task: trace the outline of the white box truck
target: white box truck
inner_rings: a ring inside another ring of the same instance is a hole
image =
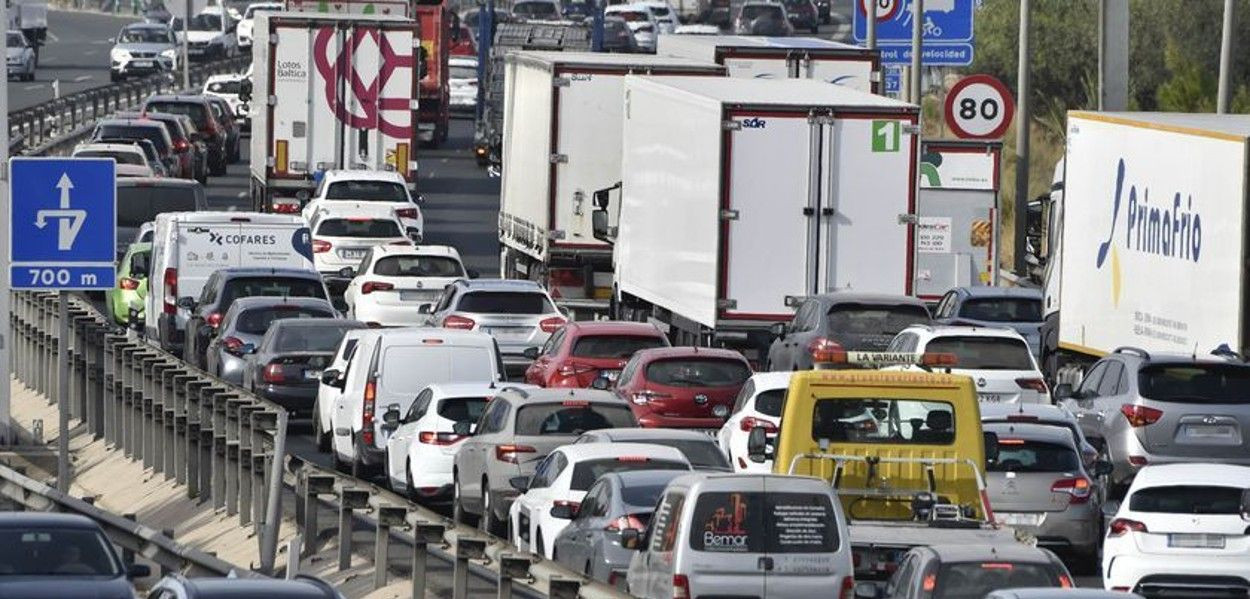
[[[175,212],[158,214],[154,222],[149,290],[146,300],[144,333],[149,341],[170,352],[181,355],[185,326],[190,314],[191,300],[197,299],[210,275],[219,270],[238,267],[314,269],[310,233],[307,223],[300,216],[238,212]]]
[[[1069,111],[1066,150],[1050,199],[1042,364],[1055,382],[1075,382],[1084,366],[1124,345],[1153,352],[1205,354],[1223,344],[1244,355],[1250,348],[1247,294],[1247,188],[1250,115],[1147,113],[1102,113]]]
[[[420,40],[418,22],[398,16],[261,12],[256,16],[254,32],[251,158],[251,197],[255,211],[295,211],[315,186],[317,172],[335,169],[393,170],[402,174],[415,191]]]
[[[506,58],[505,110],[503,144],[504,152],[499,237],[503,250],[500,275],[505,278],[529,278],[545,284],[559,301],[593,310],[600,304],[606,310],[611,288],[611,245],[594,237],[592,230],[592,198],[596,191],[617,185],[621,180],[621,131],[624,109],[623,79],[630,72],[658,76],[724,76],[725,68],[709,62],[650,55],[567,52],[511,52]]]
[[[792,318],[795,298],[835,290],[912,294],[918,109],[909,104],[839,86],[801,80],[769,81],[722,78],[658,78],[629,76],[625,81],[621,206],[615,248],[615,310],[621,318],[659,321],[677,344],[714,344],[766,351],[773,325]]]
[[[730,77],[773,79],[797,78],[818,80],[853,88],[864,92],[875,93],[881,90],[880,52],[859,46],[810,37],[778,37],[723,35],[660,35],[657,40],[657,54],[718,63],[725,66]]]

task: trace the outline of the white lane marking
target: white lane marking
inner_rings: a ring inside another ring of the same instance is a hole
[[[75,77],[73,80],[74,83],[86,81],[92,78],[92,76],[90,75],[80,75],[82,76]]]
[[[236,197],[240,198],[244,198],[248,197],[249,193],[245,191],[241,191],[236,194]]]
[[[227,213],[228,212],[235,212],[237,211],[237,207],[233,205],[231,205],[226,208]]]
[[[51,32],[47,32],[47,36],[50,40],[54,42],[58,42],[60,41],[58,37],[53,33]]]
[[[43,87],[43,84],[35,84],[37,85],[33,85],[23,86],[22,90],[29,91],[39,89]]]
[[[92,50],[88,50],[83,53],[86,56],[90,56],[94,55],[98,53],[97,50],[91,49]]]

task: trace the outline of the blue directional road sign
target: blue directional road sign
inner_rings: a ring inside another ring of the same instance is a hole
[[[974,53],[972,43],[955,43],[953,44],[923,44],[922,64],[928,66],[967,66],[972,64]],[[911,61],[912,49],[910,44],[883,44],[878,45],[881,56],[881,63],[888,65],[909,65]]]
[[[9,275],[12,289],[69,290],[112,289],[115,284],[114,260],[116,256],[116,187],[115,164],[111,159],[15,158],[10,161],[11,221],[9,225],[11,267]]]
[[[902,91],[902,73],[900,67],[889,65],[885,65],[883,69],[884,75],[884,93],[893,97],[898,97]]]
[[[974,0],[925,0],[922,33],[924,43],[961,42],[973,42]],[[912,0],[891,0],[901,5],[891,18],[877,21],[877,40],[882,43],[903,42],[910,44],[912,36]],[[866,15],[858,6],[854,6],[852,11],[853,15],[853,36],[855,41],[863,43],[867,38]],[[861,0],[853,0],[855,5],[860,4]],[[879,0],[866,0],[873,3]]]

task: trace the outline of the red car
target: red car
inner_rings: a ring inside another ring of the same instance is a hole
[[[729,414],[740,389],[752,373],[749,362],[738,352],[720,348],[672,347],[643,350],[636,353],[623,370],[617,383],[616,393],[628,401],[642,427],[719,429]]]
[[[609,383],[614,382],[629,359],[639,350],[669,346],[668,340],[655,326],[645,323],[602,321],[569,322],[552,334],[547,343],[534,357],[534,361],[525,371],[525,382],[544,387],[587,388],[602,375]]]
[[[452,41],[450,52],[450,56],[477,56],[477,49],[475,41],[474,34],[467,25],[460,24],[458,34],[453,30]]]

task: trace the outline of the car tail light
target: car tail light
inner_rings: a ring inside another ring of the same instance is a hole
[[[399,218],[415,219],[419,218],[420,213],[417,208],[413,207],[414,208],[407,208],[399,209],[395,210],[395,215]]]
[[[298,203],[288,202],[275,202],[272,206],[272,212],[279,214],[295,214],[301,212]]]
[[[1134,455],[1129,456],[1129,461],[1132,466],[1140,467],[1148,465],[1148,459],[1144,456]]]
[[[596,367],[582,364],[572,363],[563,365],[558,369],[558,373],[563,376],[576,376],[597,371]]]
[[[1109,524],[1108,537],[1119,537],[1131,532],[1148,532],[1145,524],[1138,521],[1122,518],[1116,518]]]
[[[626,463],[646,463],[650,461],[650,458],[645,456],[619,456],[615,459],[619,462]]]
[[[536,453],[537,451],[534,447],[521,445],[507,444],[495,445],[495,456],[497,460],[510,463],[517,464],[520,462],[520,454],[529,453]]]
[[[562,317],[552,317],[540,321],[539,326],[544,333],[553,333],[566,323],[566,319]]]
[[[654,400],[661,399],[669,399],[673,397],[669,394],[663,393],[645,389],[633,394],[631,399],[635,404],[642,405]]]
[[[1015,381],[1021,389],[1027,389],[1035,391],[1039,393],[1048,393],[1048,389],[1043,379],[1039,378],[1020,378]]]
[[[813,362],[822,363],[834,362],[845,359],[846,353],[842,345],[833,340],[821,337],[812,340],[809,344],[807,348]]]
[[[922,589],[927,592],[931,592],[935,590],[936,587],[937,577],[936,573],[928,573],[924,578],[922,582]]]
[[[207,315],[205,319],[205,323],[210,326],[214,328],[218,328],[221,323],[223,315],[217,312],[214,312]]]
[[[1073,588],[1073,583],[1071,579],[1068,575],[1064,574],[1059,574],[1059,584],[1060,588]]]
[[[674,574],[672,578],[672,599],[691,599],[692,597],[688,578],[684,575],[680,574]]]
[[[613,570],[609,575],[607,583],[610,586],[616,587],[624,580],[625,575],[619,571]]]
[[[846,576],[842,578],[841,589],[839,595],[839,599],[854,599],[855,595],[854,590],[855,586],[855,582],[852,576]]]
[[[330,242],[324,240],[318,239],[313,239],[312,244],[312,248],[314,253],[324,253],[329,252],[332,246]]]
[[[768,435],[775,433],[779,430],[776,425],[770,421],[759,418],[749,416],[744,418],[740,422],[740,431],[749,432],[756,427],[762,427]]]
[[[646,524],[638,516],[630,514],[618,517],[606,526],[604,530],[610,532],[619,532],[626,529],[645,530]]]
[[[1089,480],[1083,477],[1074,477],[1072,478],[1065,478],[1057,480],[1051,487],[1051,492],[1060,493],[1067,493],[1070,497],[1069,504],[1083,504],[1089,501],[1091,494],[1092,486]]]
[[[390,291],[394,289],[394,284],[385,282],[367,281],[361,287],[361,293],[365,295],[369,294],[375,291]]]
[[[165,293],[163,309],[165,314],[170,315],[176,314],[177,310],[178,274],[176,268],[167,268],[164,270],[163,281]]]
[[[275,362],[267,365],[264,370],[262,376],[265,383],[281,383],[285,381],[285,377],[282,365]]]
[[[465,438],[463,436],[453,433],[426,431],[421,431],[418,436],[419,443],[442,446],[446,446],[454,444]]]
[[[444,328],[465,330],[469,330],[473,329],[476,323],[471,319],[466,317],[455,315],[446,317],[443,323]]]
[[[174,146],[175,150],[179,153],[184,153],[189,149],[189,145],[185,139],[179,139],[174,142]]]
[[[1156,422],[1162,417],[1163,413],[1161,410],[1133,404],[1123,404],[1120,410],[1130,425],[1135,428],[1147,426]]]
[[[233,336],[223,338],[223,347],[227,352],[237,356],[242,348],[245,344],[242,340]]]
[[[372,445],[374,441],[374,433],[373,428],[376,399],[376,382],[373,380],[368,380],[364,388],[362,411],[362,441],[367,445]]]
[[[133,278],[125,277],[120,280],[119,285],[122,290],[136,290],[139,285],[139,281]]]

